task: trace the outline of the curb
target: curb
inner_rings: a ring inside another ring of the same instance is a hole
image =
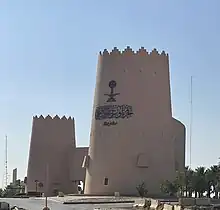
[[[48,201],[56,202],[57,203],[62,203],[60,204],[65,203],[61,200],[54,199],[52,198],[48,198]]]
[[[135,202],[134,200],[129,200],[131,201],[127,200],[129,201],[67,201],[62,203],[65,204],[111,204],[126,203],[131,203],[131,204]]]

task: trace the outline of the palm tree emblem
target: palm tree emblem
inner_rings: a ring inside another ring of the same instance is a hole
[[[107,99],[107,102],[116,102],[115,96],[119,95],[121,93],[114,93],[114,89],[117,85],[116,81],[114,80],[112,80],[109,82],[110,92],[109,94],[103,94],[110,97]]]

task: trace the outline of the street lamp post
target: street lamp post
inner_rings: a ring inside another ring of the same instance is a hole
[[[38,192],[38,182],[40,181],[36,180],[35,181],[36,192],[36,196]]]
[[[49,189],[49,184],[48,186],[49,182],[48,184],[49,180],[49,166],[47,163],[46,168],[46,183],[45,187],[46,187],[45,202],[45,206],[43,210],[49,210],[48,203],[48,194],[47,196]]]

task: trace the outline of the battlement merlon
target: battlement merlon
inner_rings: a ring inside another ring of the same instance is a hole
[[[140,56],[138,55],[145,56],[156,56],[154,55],[166,57],[168,58],[168,53],[167,53],[164,51],[163,50],[160,54],[157,49],[154,48],[153,50],[149,52],[143,47],[142,47],[138,50],[137,51],[131,50],[133,49],[129,46],[126,46],[128,47],[126,48],[122,51],[121,51],[116,47],[114,47],[112,51],[108,51],[107,49],[104,49],[104,51],[99,53],[101,57],[102,56],[121,55],[126,55],[128,54],[132,56]]]
[[[61,117],[57,115],[54,116],[48,115],[45,117],[42,115],[39,116],[35,115],[34,117],[33,115],[33,120],[59,120],[70,121],[74,121],[74,118],[69,116],[70,117],[63,116]]]

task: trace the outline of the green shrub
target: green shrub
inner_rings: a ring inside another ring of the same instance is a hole
[[[148,191],[146,187],[145,182],[143,182],[136,187],[136,188],[140,197],[146,197],[147,193],[148,193]]]

